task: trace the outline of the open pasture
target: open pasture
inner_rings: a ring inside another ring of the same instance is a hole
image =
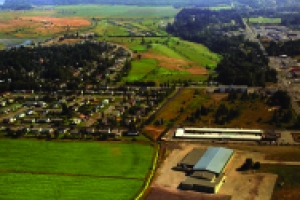
[[[261,17],[257,17],[255,18],[249,18],[249,23],[258,24],[256,23],[263,24],[280,24],[281,22],[281,18],[269,18]]]
[[[37,199],[96,199],[100,197],[103,199],[131,199],[136,195],[142,186],[152,164],[152,160],[154,153],[154,148],[149,144],[140,144],[85,142],[56,142],[29,140],[14,140],[2,139],[0,142],[0,182],[6,184],[2,184],[0,190],[0,199]]]
[[[89,142],[49,142],[26,140],[0,140],[0,170],[17,171],[24,171],[44,173],[73,174],[79,175],[124,177],[129,178],[144,178],[148,171],[151,161],[153,153],[153,147],[149,145],[129,144],[117,144]]]
[[[57,6],[53,9],[57,12],[55,15],[60,17],[69,16],[93,17],[114,18],[140,18],[149,17],[153,18],[164,17],[174,17],[181,9],[176,9],[171,6],[163,6],[159,7],[151,6],[136,6],[114,5],[69,5],[67,6]]]
[[[60,18],[44,16],[23,16],[21,17],[17,17],[13,19],[5,20],[0,20],[0,29],[2,30],[0,36],[7,37],[20,37],[18,38],[26,37],[30,37],[51,36],[60,33],[64,33],[70,31],[78,30],[82,28],[90,26],[91,23],[88,20],[80,18]]]
[[[23,199],[38,200],[43,199],[48,200],[57,199],[61,200],[70,199],[99,199],[103,200],[118,199],[132,199],[136,195],[143,184],[143,181],[139,180],[119,179],[86,177],[80,176],[61,176],[37,174],[4,173],[0,173],[0,182],[2,183],[0,189],[0,199],[7,199],[19,200]]]

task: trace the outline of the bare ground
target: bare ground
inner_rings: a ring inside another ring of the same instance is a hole
[[[198,193],[190,191],[182,191],[171,188],[168,188],[156,185],[157,186],[153,186],[146,199],[147,200],[230,200],[230,196],[219,195],[215,195],[202,193]]]
[[[163,55],[159,55],[154,53],[143,53],[142,56],[144,58],[150,58],[155,59],[158,61],[158,65],[165,68],[173,70],[184,71],[188,72],[193,75],[206,75],[207,73],[207,71],[205,67],[199,66],[195,63],[190,61],[188,61],[181,59],[171,58]]]

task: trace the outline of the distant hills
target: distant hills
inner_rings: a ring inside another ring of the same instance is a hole
[[[264,8],[262,7],[270,8],[275,7],[290,6],[300,4],[300,0],[6,0],[3,7],[9,9],[30,9],[34,5],[62,5],[85,4],[109,4],[132,5],[137,5],[141,6],[148,5],[156,5],[154,6],[163,5],[171,5],[175,7],[192,6],[209,6],[226,5],[230,5],[245,6],[251,8]],[[3,0],[0,0],[0,4]]]

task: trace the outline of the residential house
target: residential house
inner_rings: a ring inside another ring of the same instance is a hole
[[[78,118],[75,118],[71,119],[71,124],[77,125],[81,123],[82,121],[82,120]]]
[[[12,117],[8,118],[3,119],[3,123],[14,123],[16,120],[16,118]]]
[[[31,128],[30,133],[35,135],[39,135],[42,131],[42,128]]]
[[[25,123],[31,123],[31,124],[36,122],[35,118],[26,118],[25,120],[24,118],[22,122]]]
[[[70,131],[70,135],[74,137],[79,137],[81,134],[79,130],[77,129],[72,130]]]
[[[51,119],[47,118],[43,118],[41,119],[37,119],[37,123],[51,123]]]

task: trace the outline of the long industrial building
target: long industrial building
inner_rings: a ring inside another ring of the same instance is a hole
[[[181,138],[200,139],[216,139],[235,140],[245,140],[258,141],[262,139],[263,131],[261,130],[240,129],[227,128],[179,128],[175,131],[174,136],[177,137]]]
[[[177,169],[184,171],[190,172],[191,174],[185,181],[181,182],[179,187],[184,190],[193,190],[201,192],[213,193],[217,193],[221,186],[225,178],[224,170],[234,154],[233,150],[220,147],[210,147],[205,151],[202,149],[194,149],[187,155],[182,160],[177,166]]]

